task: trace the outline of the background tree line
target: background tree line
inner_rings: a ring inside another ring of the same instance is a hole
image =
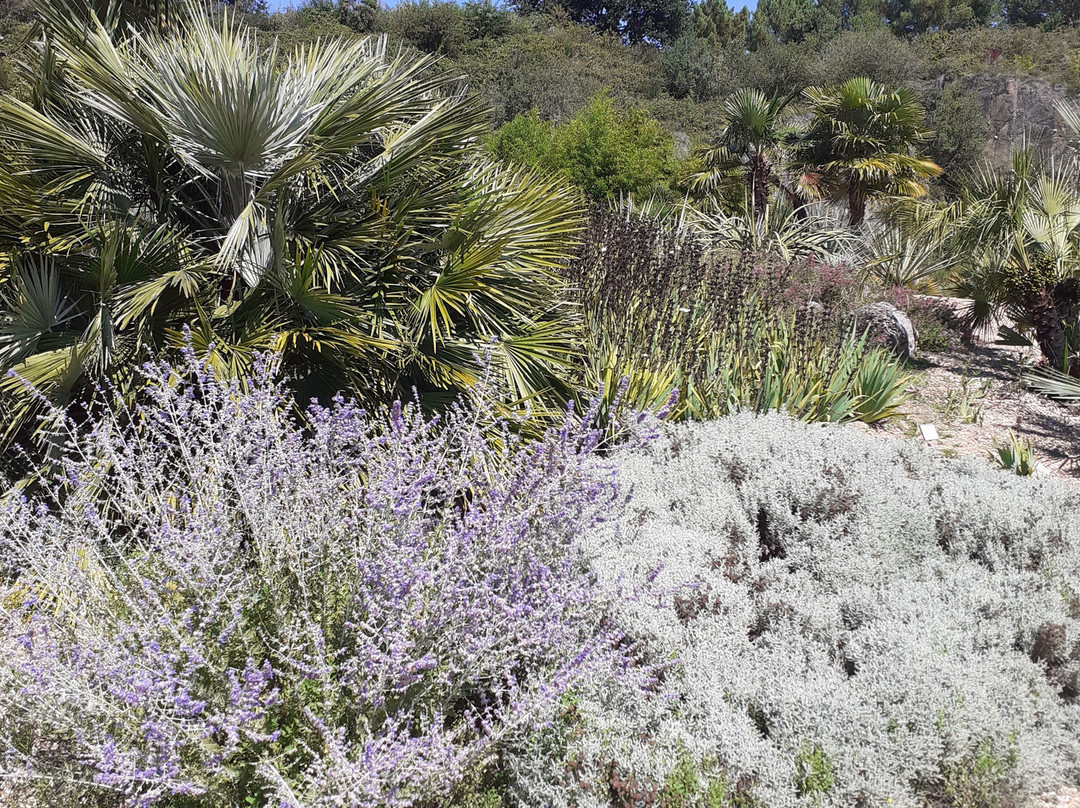
[[[643,111],[659,125],[676,159],[687,156],[692,146],[711,142],[721,125],[718,101],[745,87],[773,95],[797,94],[808,86],[835,85],[857,76],[914,90],[928,114],[928,126],[935,134],[925,148],[945,172],[934,187],[947,189],[980,159],[987,136],[979,94],[961,76],[1000,74],[1046,78],[1072,92],[1080,89],[1080,38],[1068,7],[910,2],[762,0],[755,14],[733,10],[721,1],[653,0],[619,4],[540,0],[506,8],[486,0],[457,4],[440,0],[400,3],[390,10],[370,0],[312,0],[292,9],[271,14],[259,0],[235,0],[234,7],[251,25],[277,37],[287,49],[326,35],[354,37],[373,32],[390,34],[391,40],[443,58],[442,69],[463,76],[491,109],[495,128],[532,109],[542,121],[565,122],[607,91],[615,108]],[[8,0],[0,14],[0,90],[27,99],[35,89],[19,77],[14,64],[25,59],[31,25],[23,0]]]

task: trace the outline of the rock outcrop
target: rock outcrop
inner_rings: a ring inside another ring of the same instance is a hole
[[[901,359],[907,359],[917,348],[915,329],[907,315],[889,303],[881,302],[862,307],[857,313],[857,328],[867,331],[869,342],[876,344],[880,344],[888,348]]]

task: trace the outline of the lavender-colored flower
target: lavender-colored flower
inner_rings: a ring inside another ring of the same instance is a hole
[[[100,805],[151,806],[201,794],[206,803],[305,806],[404,806],[447,796],[462,778],[491,761],[500,744],[542,725],[559,699],[591,670],[629,670],[618,634],[605,619],[607,599],[581,555],[576,539],[613,508],[615,485],[591,454],[599,437],[568,420],[564,428],[530,444],[497,418],[481,393],[432,420],[402,403],[383,414],[369,414],[341,398],[325,409],[313,405],[305,432],[290,419],[288,396],[268,359],[245,385],[221,380],[191,357],[184,367],[146,364],[147,399],[79,435],[44,497],[9,496],[0,507],[0,649],[0,734],[6,770],[30,794],[38,784],[95,793]]]

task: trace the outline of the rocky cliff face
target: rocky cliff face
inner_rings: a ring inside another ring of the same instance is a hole
[[[987,157],[997,165],[1009,163],[1013,147],[1021,145],[1025,140],[1030,144],[1047,150],[1056,156],[1064,150],[1063,126],[1055,110],[1056,104],[1068,98],[1064,89],[1042,80],[989,75],[964,76],[956,80],[980,97],[988,128]]]

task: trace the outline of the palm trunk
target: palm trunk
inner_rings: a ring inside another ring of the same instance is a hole
[[[1040,289],[1029,297],[1027,307],[1038,345],[1044,357],[1053,368],[1072,373],[1074,367],[1067,367],[1066,359],[1067,343],[1064,316],[1069,307],[1068,292],[1064,283]],[[1076,363],[1070,361],[1068,365],[1075,367]],[[1075,369],[1080,373],[1080,368]]]
[[[866,200],[855,185],[849,185],[848,190],[848,199],[850,218],[850,223],[852,227],[859,227],[865,219]]]
[[[753,215],[755,222],[763,219],[767,213],[769,187],[771,167],[768,157],[764,152],[757,152],[751,158],[750,162],[749,181]]]
[[[803,197],[781,182],[778,186],[792,207],[795,219],[799,221],[805,221],[808,215],[806,210],[807,202]]]

